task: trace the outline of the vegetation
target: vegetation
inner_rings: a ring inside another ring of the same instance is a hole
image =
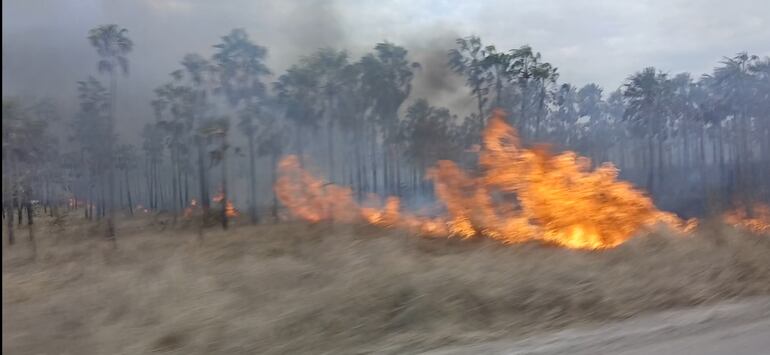
[[[529,46],[503,51],[475,36],[457,39],[457,48],[447,50],[446,66],[464,77],[475,106],[473,113],[464,118],[411,94],[412,82],[421,69],[404,47],[389,42],[377,43],[371,52],[355,60],[345,51],[323,48],[300,60],[283,73],[273,74],[265,63],[269,50],[253,41],[244,30],[235,29],[221,38],[211,57],[186,54],[167,82],[158,85],[151,103],[155,118],[135,118],[146,121],[139,145],[115,131],[115,120],[128,118],[117,115],[116,102],[119,75],[128,73],[128,55],[133,47],[129,31],[116,25],[102,25],[90,31],[87,38],[100,57],[96,72],[107,75],[107,85],[92,75],[78,83],[79,112],[74,116],[59,120],[56,103],[22,98],[3,98],[3,212],[11,232],[15,214],[20,224],[25,209],[31,225],[34,204],[51,214],[62,208],[83,208],[84,218],[112,222],[113,212],[160,211],[182,216],[192,203],[202,208],[203,224],[208,222],[213,207],[223,227],[228,227],[228,200],[245,209],[252,224],[280,216],[272,188],[277,160],[284,153],[298,153],[302,165],[314,160],[330,181],[351,186],[359,200],[371,193],[398,195],[409,205],[432,199],[433,189],[424,172],[439,159],[450,159],[467,166],[475,161],[472,151],[479,143],[480,131],[493,108],[507,110],[525,144],[547,142],[556,150],[571,149],[591,158],[594,165],[611,161],[620,169],[622,177],[644,187],[661,207],[688,216],[718,211],[735,202],[750,207],[754,201],[770,199],[770,183],[760,177],[770,175],[770,59],[742,53],[725,58],[708,74],[696,79],[688,73],[672,74],[650,67],[631,74],[619,88],[609,93],[592,82],[582,87],[560,82],[557,68]],[[51,136],[54,129],[68,129],[70,140],[59,142]],[[109,227],[106,236],[114,238],[114,228]]]

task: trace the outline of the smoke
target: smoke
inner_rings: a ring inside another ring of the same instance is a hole
[[[461,78],[446,68],[446,51],[454,46],[454,39],[476,33],[487,43],[493,43],[503,50],[530,43],[561,70],[561,80],[578,84],[595,81],[607,88],[615,87],[630,73],[642,66],[651,64],[673,70],[694,68],[704,72],[723,55],[743,50],[766,54],[768,41],[767,20],[759,15],[766,6],[748,1],[736,1],[730,6],[691,7],[681,2],[665,2],[665,8],[673,15],[660,18],[655,5],[619,6],[587,0],[568,5],[491,1],[480,4],[473,2],[421,2],[393,0],[385,4],[367,1],[321,0],[294,1],[268,0],[233,0],[225,2],[198,0],[144,0],[130,1],[73,0],[67,1],[3,0],[3,91],[5,95],[51,97],[62,104],[62,117],[70,117],[77,108],[75,89],[76,82],[96,73],[96,55],[85,39],[89,29],[100,24],[116,23],[128,29],[136,47],[130,58],[131,74],[119,82],[118,125],[123,140],[135,140],[143,124],[153,118],[148,103],[152,96],[152,89],[168,80],[168,73],[178,68],[181,57],[190,52],[208,56],[220,38],[234,28],[244,28],[255,42],[269,49],[268,65],[277,75],[317,48],[329,46],[350,51],[352,61],[372,49],[377,42],[387,40],[406,47],[412,59],[423,64],[416,76],[411,100],[421,97],[428,99],[435,105],[446,106],[462,118],[473,105]],[[714,36],[704,36],[703,23],[708,23],[721,40],[713,41]],[[649,24],[650,19],[659,19],[654,27]]]
[[[338,3],[318,0],[297,2],[271,1],[235,1],[225,4],[196,0],[185,1],[169,0],[125,2],[79,1],[49,2],[12,0],[3,2],[3,70],[2,88],[5,96],[50,97],[60,104],[61,114],[66,120],[77,111],[76,83],[92,75],[99,78],[96,65],[99,58],[86,40],[88,30],[103,23],[116,23],[129,30],[129,36],[135,43],[134,51],[128,55],[130,71],[129,76],[120,78],[118,85],[117,128],[123,141],[136,141],[143,125],[154,118],[148,102],[154,97],[152,90],[170,79],[169,73],[178,68],[182,57],[188,53],[198,53],[204,56],[211,55],[220,38],[235,28],[245,28],[254,42],[268,48],[267,65],[278,75],[301,57],[319,48],[328,46],[343,49],[349,46]]]
[[[465,84],[465,79],[449,68],[447,52],[456,46],[455,40],[465,36],[439,25],[422,32],[431,34],[424,37],[413,38],[403,44],[409,51],[411,60],[420,63],[421,68],[417,70],[413,85],[410,101],[406,103],[405,107],[419,98],[427,99],[432,105],[449,108],[454,113],[461,117],[469,113],[468,107],[472,107],[472,99]]]

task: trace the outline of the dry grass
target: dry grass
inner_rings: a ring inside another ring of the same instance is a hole
[[[37,257],[33,260],[22,228],[17,246],[3,248],[3,354],[141,354],[153,351],[180,354],[411,353],[453,343],[467,343],[520,335],[582,322],[598,322],[632,316],[639,313],[751,295],[770,294],[770,237],[743,234],[719,225],[707,225],[696,236],[684,238],[658,233],[636,239],[616,249],[599,252],[583,252],[532,244],[507,247],[489,242],[428,239],[361,226],[285,224],[208,231],[201,245],[194,229],[169,229],[157,220],[142,219],[122,222],[117,250],[99,238],[96,228],[70,218],[63,230],[38,225]]]

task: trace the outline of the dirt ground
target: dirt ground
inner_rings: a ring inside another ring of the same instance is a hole
[[[716,355],[753,355],[766,354],[770,348],[770,296],[752,298],[730,301],[647,314],[620,321],[594,325],[571,327],[563,330],[538,334],[520,340],[504,340],[468,345],[452,346],[424,353],[423,355],[556,355],[560,354],[583,355],[609,354],[618,355],[681,354]]]
[[[9,247],[3,234],[2,268],[3,354],[140,354],[159,352],[174,354],[310,354],[416,353],[449,346],[519,338],[572,326],[613,322],[666,309],[708,304],[770,294],[770,237],[744,234],[724,226],[707,222],[694,236],[682,237],[660,232],[638,237],[615,249],[589,252],[535,244],[504,246],[493,242],[420,238],[401,231],[388,231],[366,226],[290,223],[207,230],[201,241],[194,226],[169,226],[169,221],[156,217],[137,218],[120,222],[117,248],[102,239],[99,227],[73,217],[57,227],[42,219],[35,225],[36,253],[27,239],[27,226],[18,231],[17,244]]]

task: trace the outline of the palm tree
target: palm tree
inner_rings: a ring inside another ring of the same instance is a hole
[[[503,52],[497,52],[495,46],[490,45],[485,48],[486,55],[482,63],[483,68],[487,71],[486,81],[489,83],[494,83],[495,95],[495,108],[502,108],[502,101],[504,85],[510,80],[510,74],[509,70],[512,58],[511,55]]]
[[[573,85],[565,83],[561,85],[555,99],[557,110],[553,113],[555,117],[551,120],[555,132],[556,140],[561,142],[568,148],[580,137],[577,130],[572,129],[576,123],[579,117],[579,104],[578,95],[576,89]]]
[[[226,98],[233,109],[241,108],[239,115],[241,119],[239,126],[248,139],[250,188],[250,216],[252,223],[257,223],[259,219],[256,204],[256,165],[255,161],[256,153],[254,118],[261,113],[259,107],[265,95],[266,88],[262,80],[271,73],[264,63],[267,53],[267,48],[252,43],[244,29],[234,29],[227,35],[222,37],[222,43],[213,46],[218,50],[213,57],[219,77],[220,86],[218,89]]]
[[[737,159],[737,176],[744,202],[748,209],[749,216],[752,212],[750,206],[752,198],[751,192],[747,191],[753,186],[752,179],[753,174],[749,163],[751,150],[750,133],[752,129],[752,118],[749,112],[752,106],[752,83],[755,79],[751,69],[761,59],[757,56],[742,52],[731,58],[724,58],[720,67],[715,68],[713,74],[707,76],[707,80],[717,102],[732,116],[736,126],[738,136]]]
[[[283,152],[284,144],[284,139],[287,135],[287,130],[283,121],[278,119],[272,112],[272,110],[267,110],[260,115],[257,137],[258,144],[257,151],[259,156],[270,156],[271,166],[271,186],[275,185],[277,178],[276,174],[277,170],[278,159]],[[274,221],[278,221],[278,202],[274,189],[273,191],[271,213]]]
[[[414,70],[420,67],[419,63],[411,62],[406,58],[408,53],[406,49],[388,42],[376,44],[374,54],[369,54],[361,58],[363,94],[369,98],[376,122],[383,134],[383,149],[382,153],[383,169],[383,188],[389,193],[399,186],[399,165],[396,159],[396,166],[391,169],[390,164],[393,159],[395,146],[393,140],[398,132],[398,111],[411,92],[411,82],[414,76]],[[376,134],[372,134],[372,158],[374,162],[376,138]]]
[[[657,140],[659,157],[657,161],[659,169],[663,166],[660,157],[662,153],[662,145],[665,135],[667,111],[666,100],[668,96],[669,87],[667,75],[649,66],[629,77],[624,85],[624,97],[629,101],[624,117],[632,123],[637,132],[647,139],[648,150],[647,161],[648,166],[647,189],[654,193],[655,189],[654,180],[656,176],[654,149]],[[662,172],[658,171],[658,178]]]
[[[88,178],[88,206],[85,211],[87,218],[94,218],[93,207],[97,207],[97,217],[101,217],[106,208],[103,200],[94,195],[94,188],[98,187],[100,191],[104,191],[105,173],[109,173],[113,155],[110,151],[104,148],[112,144],[116,138],[112,130],[110,115],[111,94],[96,78],[90,77],[86,80],[78,82],[78,92],[80,103],[80,107],[72,123],[74,141],[78,142],[83,166]]]
[[[449,65],[451,69],[457,73],[466,77],[466,85],[471,88],[471,92],[476,98],[479,118],[483,123],[486,117],[484,110],[487,100],[487,96],[489,91],[488,84],[488,79],[485,74],[488,68],[495,67],[499,65],[499,69],[504,70],[502,64],[510,58],[507,56],[501,56],[496,53],[490,58],[488,58],[488,50],[494,50],[494,47],[484,47],[479,36],[471,36],[466,38],[460,38],[456,39],[457,48],[453,49],[449,51]],[[498,90],[496,100],[499,106],[500,92]],[[502,89],[501,82],[497,82],[496,89]],[[495,79],[501,78],[501,76],[497,76]]]
[[[306,128],[313,129],[318,127],[318,105],[316,101],[318,97],[316,91],[318,86],[316,82],[317,78],[311,70],[305,66],[295,65],[288,69],[286,73],[280,76],[278,80],[274,85],[278,100],[285,109],[284,115],[295,125],[294,133],[295,133],[294,141],[300,164],[303,164],[304,160],[303,156],[305,144],[306,144],[304,134]]]
[[[110,95],[111,99],[110,108],[109,131],[111,135],[114,130],[116,110],[117,74],[120,69],[125,76],[128,72],[128,61],[126,55],[133,49],[133,43],[127,36],[128,30],[112,23],[107,25],[102,25],[90,30],[88,38],[90,43],[96,50],[101,59],[98,63],[98,69],[100,73],[107,73],[110,78]],[[110,164],[109,169],[108,227],[107,238],[115,238],[115,233],[113,216],[114,210],[114,188],[115,180],[113,164]],[[109,156],[112,156],[114,147],[111,141],[105,148]]]
[[[558,78],[557,68],[553,67],[550,63],[540,63],[532,68],[532,77],[534,82],[539,89],[537,98],[538,106],[535,125],[535,139],[539,139],[541,134],[541,126],[546,113],[546,101],[548,94],[553,86],[555,85]]]
[[[332,181],[335,173],[334,154],[334,135],[335,125],[340,115],[343,97],[342,96],[345,86],[353,84],[349,81],[355,78],[348,74],[351,69],[348,59],[347,51],[336,51],[330,48],[325,48],[319,50],[309,57],[303,60],[303,64],[311,70],[317,78],[314,81],[317,86],[315,93],[320,97],[315,101],[321,103],[321,116],[324,117],[327,125],[327,153],[329,165],[328,175]]]
[[[186,107],[181,107],[176,110],[185,113],[182,118],[185,122],[185,137],[188,143],[196,147],[199,190],[199,197],[203,211],[203,218],[207,217],[210,206],[210,202],[207,170],[205,160],[206,143],[200,132],[203,121],[213,108],[209,99],[209,95],[214,85],[218,85],[215,69],[209,61],[197,54],[186,54],[181,63],[183,69],[176,70],[171,74],[176,84],[180,86],[180,91],[184,96],[180,104]]]
[[[457,158],[461,143],[454,139],[453,135],[457,130],[454,124],[454,119],[449,110],[445,108],[432,107],[425,99],[419,99],[408,107],[401,129],[401,136],[406,147],[404,153],[410,159],[414,166],[411,185],[422,194],[427,191],[424,176],[427,168],[439,160]]]
[[[534,53],[530,46],[526,45],[510,51],[510,79],[518,84],[519,90],[519,101],[520,106],[519,110],[518,129],[521,134],[525,134],[528,123],[528,103],[530,95],[529,88],[530,82],[533,77],[533,69],[538,66],[541,57],[539,53]]]

